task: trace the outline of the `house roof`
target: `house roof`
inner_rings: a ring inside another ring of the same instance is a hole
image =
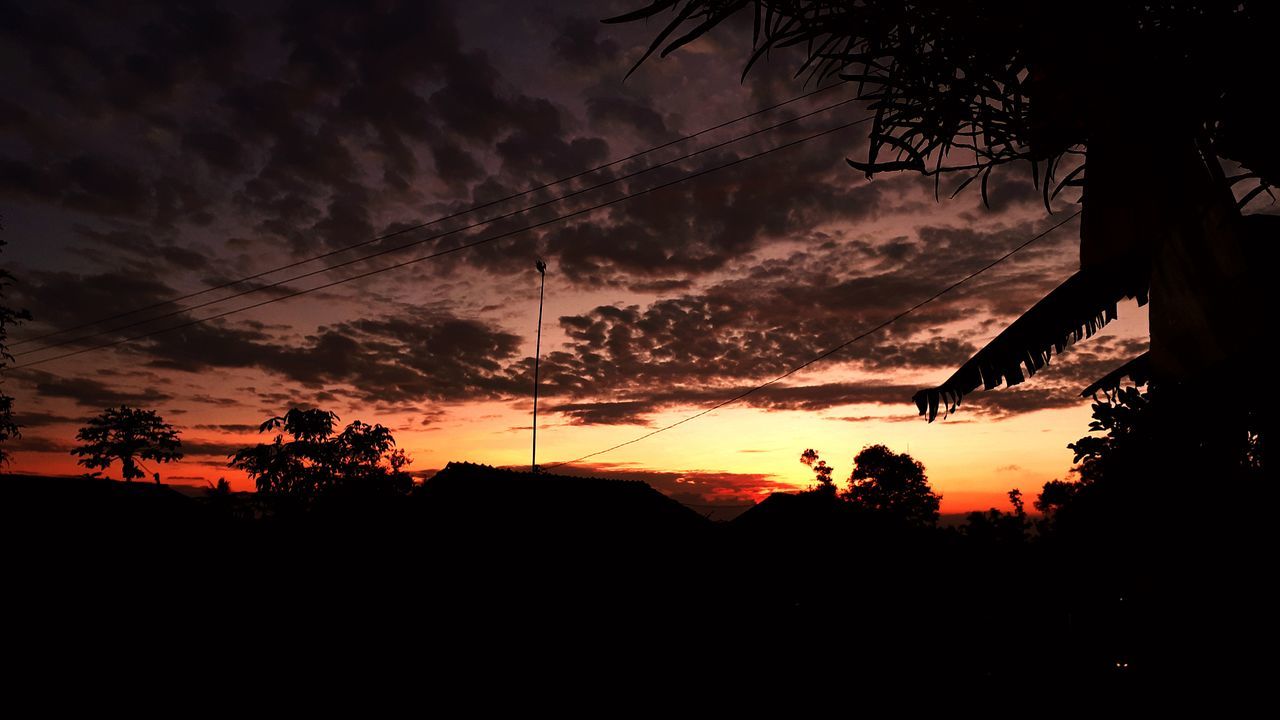
[[[522,524],[553,524],[560,526],[695,527],[709,524],[705,518],[641,481],[598,478],[514,470],[467,462],[451,462],[421,486],[420,495],[454,519]]]

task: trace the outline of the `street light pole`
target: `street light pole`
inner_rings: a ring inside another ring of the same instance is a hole
[[[539,309],[536,335],[534,385],[533,399],[532,452],[531,473],[538,473],[538,466],[536,460],[537,411],[539,384],[540,339],[542,323],[546,265],[544,261],[538,258],[535,265],[541,276],[541,284],[539,298]]]

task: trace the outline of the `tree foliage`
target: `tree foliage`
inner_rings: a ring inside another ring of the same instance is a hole
[[[77,432],[76,439],[82,444],[70,453],[80,457],[77,463],[90,469],[107,470],[116,459],[121,462],[123,480],[128,481],[145,476],[141,461],[150,460],[163,463],[183,458],[178,431],[168,424],[154,411],[123,406],[105,409],[101,414],[88,420],[88,424]]]
[[[1269,66],[1269,34],[1275,31],[1276,4],[1258,0],[1237,3],[1117,0],[1089,0],[1063,5],[995,0],[904,1],[900,0],[653,0],[649,5],[605,22],[668,18],[637,65],[658,51],[664,56],[712,31],[740,12],[753,15],[752,48],[743,73],[773,51],[797,47],[804,55],[796,75],[815,81],[837,78],[854,83],[874,114],[866,160],[849,163],[868,173],[906,169],[934,175],[953,171],[967,175],[961,187],[980,178],[984,195],[992,168],[1014,160],[1029,160],[1047,200],[1065,185],[1078,184],[1078,169],[1057,180],[1057,164],[1104,128],[1137,127],[1150,118],[1184,132],[1208,131],[1217,147],[1252,169],[1264,188],[1280,179],[1280,153],[1258,90]]]
[[[991,508],[984,512],[974,510],[967,515],[966,524],[958,528],[962,535],[980,542],[1004,544],[1019,544],[1028,540],[1031,524],[1027,517],[1021,491],[1015,487],[1007,493],[1013,512],[1003,512],[995,508]]]
[[[896,453],[885,446],[877,444],[863,448],[854,458],[854,465],[844,497],[856,507],[895,518],[909,525],[934,526],[938,521],[941,496],[933,492],[928,482],[924,466],[906,453]]]
[[[827,464],[825,460],[821,460],[817,452],[812,449],[807,449],[801,454],[800,461],[813,469],[817,483],[815,490],[824,494],[834,496],[836,491],[832,476],[833,468]]]
[[[834,468],[821,459],[817,451],[808,448],[800,455],[800,462],[813,469],[817,483],[812,492],[840,500],[843,507],[862,512],[892,523],[913,526],[934,526],[937,522],[941,496],[933,492],[929,485],[924,466],[906,453],[895,453],[885,446],[877,444],[865,447],[854,457],[854,468],[850,475],[846,489],[838,494],[832,478]]]
[[[0,467],[10,462],[10,453],[3,445],[9,440],[21,437],[20,429],[13,418],[13,397],[0,391]],[[13,359],[7,349],[7,335],[10,327],[31,319],[27,310],[17,310],[0,303],[0,371]],[[0,301],[4,298],[6,288],[15,280],[7,270],[0,269]],[[0,239],[0,250],[6,244]]]
[[[259,428],[260,432],[276,431],[274,440],[239,450],[228,464],[245,472],[254,480],[259,493],[307,501],[337,491],[379,494],[397,494],[407,492],[411,486],[411,479],[403,469],[412,462],[403,451],[397,448],[391,430],[379,424],[369,425],[357,420],[336,433],[337,415],[331,411],[293,408],[283,415],[268,419]]]
[[[1131,386],[1117,389],[1097,399],[1092,408],[1093,419],[1089,426],[1092,433],[1067,446],[1074,454],[1073,480],[1053,480],[1046,483],[1033,506],[1044,515],[1040,525],[1045,533],[1060,531],[1070,532],[1100,525],[1098,517],[1104,508],[1122,512],[1147,512],[1134,503],[1155,498],[1144,491],[1148,477],[1157,473],[1153,464],[1160,433],[1152,409],[1152,394]]]
[[[1157,535],[1162,531],[1155,528],[1136,529],[1141,523],[1191,513],[1213,514],[1206,509],[1224,502],[1231,494],[1208,494],[1200,491],[1206,479],[1249,493],[1265,493],[1260,417],[1255,414],[1224,411],[1209,392],[1199,399],[1186,392],[1172,393],[1158,385],[1142,389],[1132,386],[1115,388],[1095,398],[1090,434],[1068,445],[1074,454],[1073,480],[1054,480],[1045,484],[1034,506],[1043,514],[1042,531],[1062,535],[1099,535],[1108,528],[1131,535]]]

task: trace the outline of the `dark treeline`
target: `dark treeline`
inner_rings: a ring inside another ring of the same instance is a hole
[[[340,430],[331,412],[295,410],[263,423],[272,440],[239,451],[230,462],[256,478],[258,493],[233,493],[224,482],[197,498],[151,482],[6,477],[3,481],[10,584],[18,628],[37,628],[49,648],[93,638],[123,647],[241,645],[285,653],[384,653],[407,646],[461,663],[513,662],[532,674],[551,672],[543,655],[553,651],[575,672],[637,667],[645,657],[660,657],[673,676],[695,671],[743,679],[753,674],[828,667],[857,682],[877,678],[988,683],[1045,680],[1123,689],[1173,677],[1247,673],[1234,649],[1266,625],[1271,612],[1262,599],[1273,492],[1263,484],[1254,434],[1232,447],[1198,440],[1154,394],[1131,389],[1107,395],[1095,405],[1096,433],[1076,443],[1078,478],[1046,484],[1031,518],[1015,490],[1008,509],[974,513],[958,529],[938,526],[938,501],[919,462],[878,445],[862,449],[843,488],[814,450],[801,455],[817,476],[811,491],[773,495],[730,523],[714,523],[639,482],[579,478],[454,463],[424,483],[412,484],[387,429],[355,422]],[[1182,433],[1180,453],[1165,453],[1170,422]]]

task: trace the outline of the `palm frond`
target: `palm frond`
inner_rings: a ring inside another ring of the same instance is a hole
[[[1080,270],[1031,308],[965,363],[942,385],[917,392],[912,398],[921,414],[932,422],[941,410],[945,415],[954,412],[964,396],[979,388],[990,390],[1004,384],[1011,386],[1018,384],[1048,364],[1054,353],[1060,354],[1072,343],[1091,336],[1116,317],[1118,302],[1122,299],[1136,297],[1141,305],[1147,301],[1147,284],[1134,273],[1123,275],[1097,270]]]

